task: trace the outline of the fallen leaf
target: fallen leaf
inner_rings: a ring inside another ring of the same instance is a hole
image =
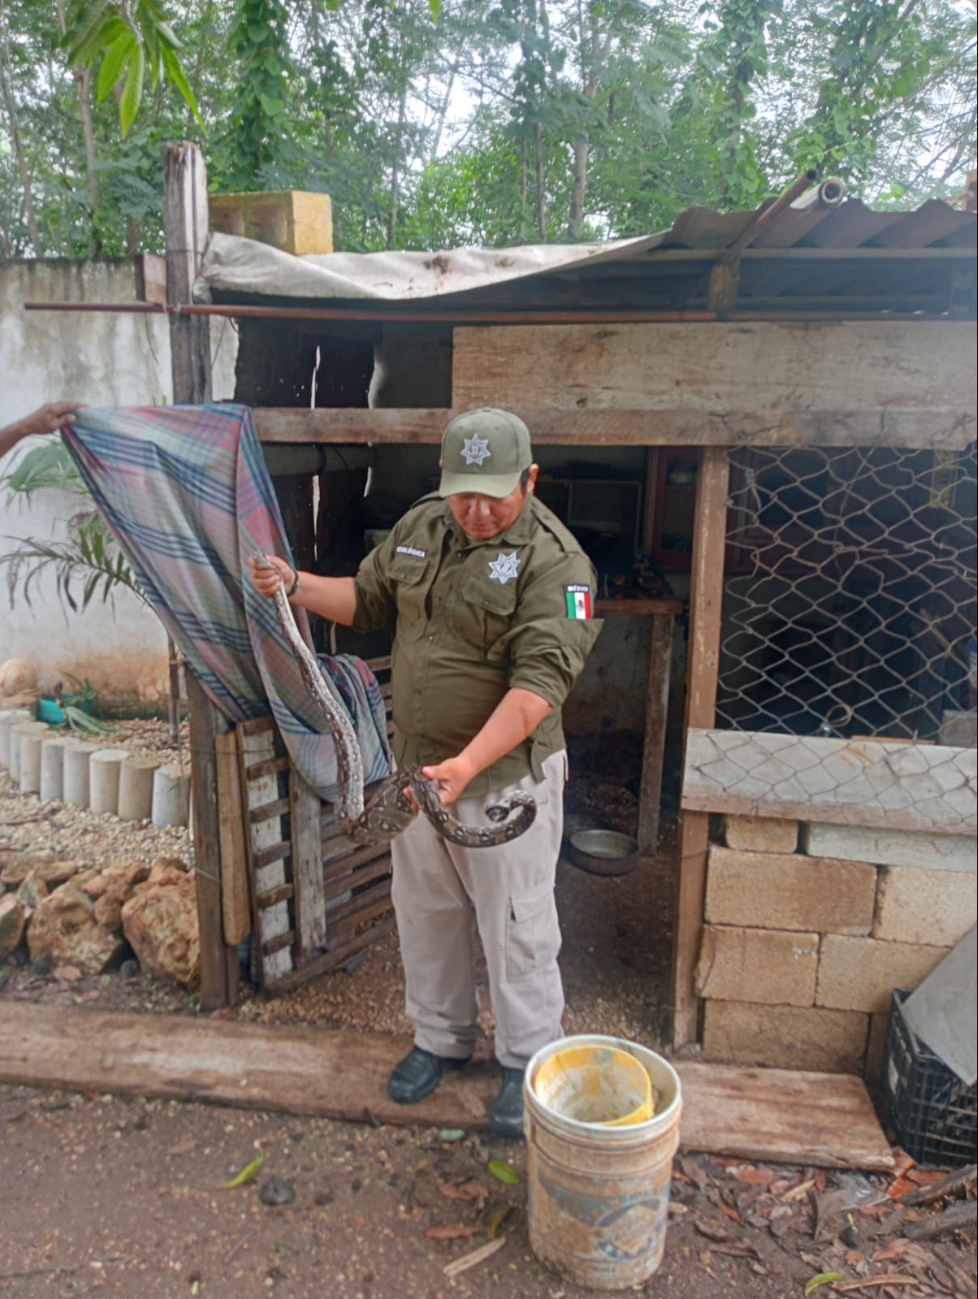
[[[520,1184],[520,1178],[518,1173],[507,1163],[500,1161],[490,1161],[488,1165],[488,1171],[493,1177],[507,1185],[513,1186]]]
[[[786,1202],[793,1202],[805,1199],[809,1191],[815,1187],[816,1183],[814,1178],[802,1182],[785,1193],[782,1198]]]
[[[917,1162],[906,1150],[899,1146],[891,1147],[894,1160],[894,1166],[892,1172],[892,1176],[902,1176],[911,1168],[915,1167]]]
[[[741,1222],[741,1216],[736,1209],[721,1202],[717,1207],[719,1208],[721,1212],[731,1220],[735,1222]]]
[[[805,1283],[804,1292],[805,1299],[821,1287],[844,1280],[843,1274],[838,1272],[816,1274]]]
[[[261,1167],[264,1161],[263,1155],[259,1155],[247,1165],[234,1177],[229,1181],[223,1184],[221,1189],[234,1189],[245,1184],[253,1179]]]
[[[907,1179],[916,1185],[924,1187],[934,1185],[939,1182],[947,1179],[947,1172],[940,1170],[925,1170],[915,1167],[907,1171],[906,1175]]]
[[[367,1226],[367,1219],[361,1215],[354,1215],[352,1220],[355,1226],[362,1228]]]
[[[511,1205],[500,1207],[493,1215],[488,1225],[487,1232],[491,1240],[497,1239],[502,1228],[506,1221],[515,1212],[515,1206]]]
[[[749,1165],[744,1165],[739,1167],[733,1167],[728,1170],[730,1174],[740,1181],[750,1185],[766,1187],[776,1180],[776,1175],[772,1169],[760,1168]]]
[[[733,1239],[732,1235],[726,1228],[719,1224],[715,1225],[694,1220],[693,1225],[695,1230],[701,1235],[714,1242],[728,1242]]]
[[[865,1261],[865,1256],[858,1249],[850,1249],[845,1253],[844,1260],[850,1268],[856,1269],[863,1265]]]
[[[91,1003],[101,998],[101,991],[97,989],[90,989],[81,994],[79,1000],[83,1003]]]
[[[193,1150],[196,1144],[195,1138],[187,1136],[167,1151],[168,1155],[172,1157],[179,1156],[186,1154]]]
[[[904,1258],[911,1243],[906,1237],[897,1237],[884,1248],[873,1253],[873,1262],[899,1261]]]
[[[55,968],[52,972],[54,978],[64,982],[72,982],[82,978],[82,973],[78,967],[71,965],[63,965]]]
[[[505,1243],[505,1237],[501,1237],[486,1244],[446,1265],[443,1269],[444,1274],[450,1278],[454,1277],[483,1261],[501,1249]]]
[[[460,1225],[437,1226],[427,1229],[426,1234],[429,1238],[439,1240],[449,1240],[472,1237],[479,1234],[479,1228],[471,1226]]]
[[[880,1276],[860,1278],[854,1280],[842,1281],[836,1285],[836,1291],[846,1293],[871,1288],[877,1288],[895,1286],[917,1286],[919,1283],[917,1279],[903,1274],[892,1273]]]
[[[476,1181],[472,1180],[458,1186],[442,1182],[437,1183],[438,1189],[442,1195],[451,1200],[470,1202],[488,1198],[489,1190]]]
[[[898,1176],[890,1185],[886,1191],[887,1197],[891,1199],[897,1199],[914,1189],[914,1184],[907,1176]]]
[[[787,1191],[791,1189],[794,1183],[786,1179],[777,1179],[767,1188],[770,1193],[776,1196],[781,1196]]]

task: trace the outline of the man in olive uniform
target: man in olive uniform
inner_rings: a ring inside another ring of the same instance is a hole
[[[601,628],[591,617],[596,584],[592,565],[572,535],[534,495],[537,476],[526,425],[510,412],[483,407],[452,420],[442,437],[440,490],[416,503],[361,565],[356,578],[330,579],[293,571],[280,560],[277,575],[252,570],[257,587],[270,595],[281,579],[294,603],[359,630],[386,629],[394,639],[392,661],[394,752],[398,765],[420,764],[460,822],[490,826],[484,809],[502,793],[519,787],[533,794],[539,810],[529,831],[500,847],[463,848],[446,841],[420,816],[392,843],[392,893],[406,978],[406,1009],[415,1026],[415,1047],[396,1067],[387,1084],[391,1098],[410,1105],[433,1092],[446,1072],[469,1060],[477,1038],[476,930],[486,956],[503,1084],[492,1111],[491,1127],[498,1136],[521,1135],[523,1072],[532,1054],[560,1035],[564,996],[557,964],[560,936],[553,893],[561,836],[566,757],[560,710]]]

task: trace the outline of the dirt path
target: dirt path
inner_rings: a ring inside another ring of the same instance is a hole
[[[144,1299],[249,1299],[270,1294],[299,1299],[582,1299],[590,1293],[541,1267],[530,1252],[526,1232],[525,1148],[444,1130],[361,1126],[186,1103],[70,1094],[0,1086],[0,1297],[13,1299],[66,1299],[89,1295]],[[909,1222],[936,1210],[900,1210],[886,1192],[933,1181],[933,1175],[910,1172],[905,1181],[808,1169],[764,1168],[701,1156],[682,1156],[676,1164],[665,1260],[658,1274],[636,1292],[662,1299],[795,1299],[814,1274],[838,1269],[846,1279],[901,1273],[900,1299],[975,1294],[974,1244],[915,1244],[901,1234]],[[494,1256],[450,1280],[444,1265],[488,1243],[493,1230],[503,1242]],[[259,1156],[264,1161],[253,1180],[232,1190],[223,1185]],[[520,1182],[507,1186],[488,1169],[491,1160],[508,1162]],[[839,1213],[840,1192],[861,1197],[865,1210]],[[469,1234],[438,1240],[430,1232],[455,1227]],[[816,1241],[817,1207],[824,1221]]]

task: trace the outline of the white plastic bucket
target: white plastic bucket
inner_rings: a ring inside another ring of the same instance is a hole
[[[553,1042],[536,1054],[527,1068],[524,1086],[527,1151],[528,1221],[530,1246],[540,1260],[580,1286],[604,1290],[626,1289],[648,1280],[660,1265],[665,1243],[673,1155],[678,1147],[682,1089],[677,1073],[660,1055],[635,1043],[607,1036],[582,1035]],[[550,1109],[535,1091],[534,1080],[540,1067],[555,1054],[581,1047],[603,1047],[625,1052],[643,1064],[651,1079],[655,1098],[655,1115],[646,1122],[621,1127],[581,1122]]]

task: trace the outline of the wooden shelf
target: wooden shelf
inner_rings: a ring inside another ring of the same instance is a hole
[[[683,607],[682,602],[674,598],[639,598],[608,599],[600,598],[595,602],[595,612],[598,617],[620,616],[624,615],[643,616],[667,615],[672,617],[679,616]]]

